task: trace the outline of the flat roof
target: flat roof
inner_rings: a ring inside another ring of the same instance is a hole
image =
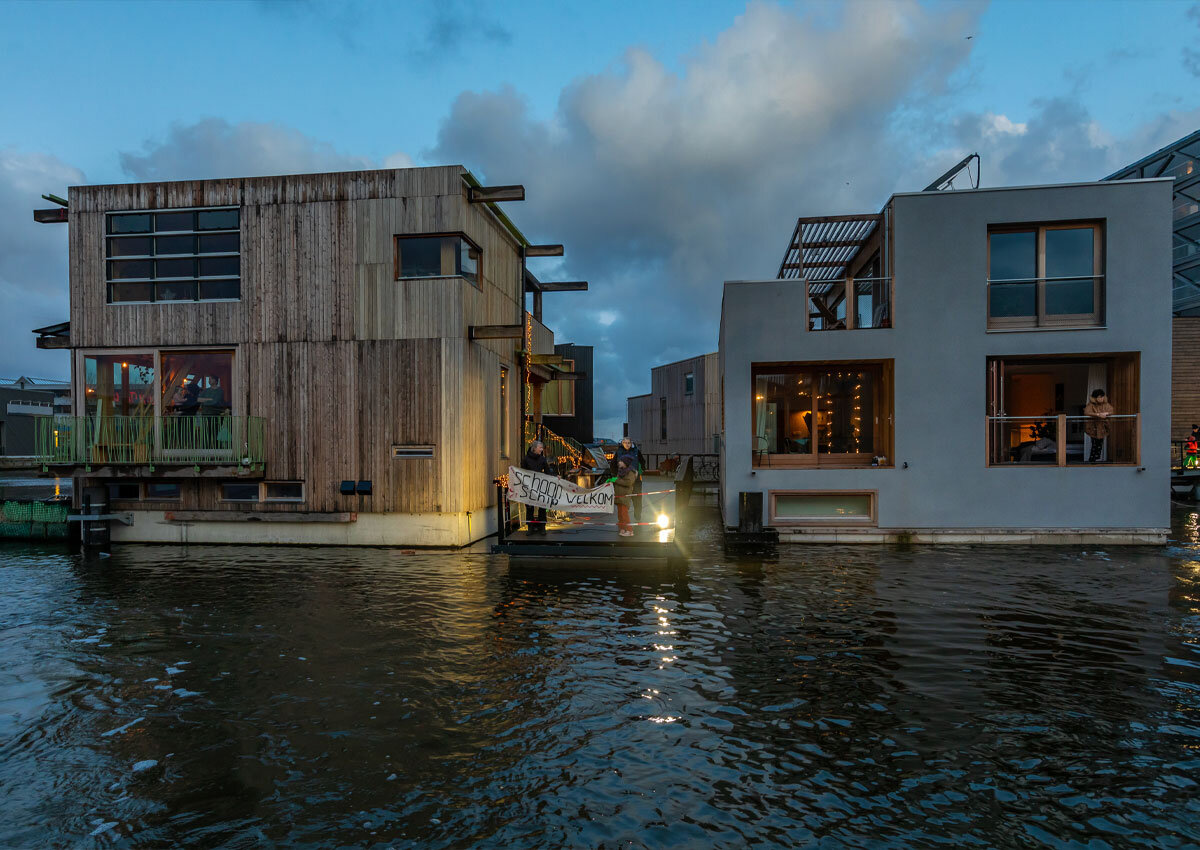
[[[955,189],[935,191],[926,191],[894,193],[889,197],[923,197],[956,195],[974,193],[1029,190],[1086,187],[1104,187],[1142,183],[1165,182],[1173,182],[1173,178],[1142,178],[1108,182],[1104,181],[1086,181],[1062,183],[1021,185],[1016,186],[983,187],[971,189]]]

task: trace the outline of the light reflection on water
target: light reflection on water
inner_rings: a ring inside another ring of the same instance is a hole
[[[787,547],[767,559],[727,556],[711,523],[696,530],[687,566],[529,564],[474,552],[406,554],[396,550],[126,547],[89,563],[50,547],[0,547],[0,846],[700,847],[1063,843],[1180,846],[1200,840],[1200,541],[1194,512],[1181,511],[1172,546],[1086,550],[1052,547]]]

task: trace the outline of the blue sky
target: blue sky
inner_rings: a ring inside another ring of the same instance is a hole
[[[539,267],[544,276],[591,280],[592,292],[546,297],[546,318],[563,340],[595,344],[599,430],[619,433],[624,397],[648,390],[650,365],[715,349],[721,280],[773,275],[796,215],[878,210],[890,192],[918,189],[967,151],[981,151],[985,185],[1096,178],[1200,126],[1200,4],[1173,0],[958,3],[728,3],[720,2],[580,3],[360,2],[10,2],[0,7],[0,289],[6,307],[0,337],[0,375],[66,373],[63,357],[34,350],[28,328],[66,318],[65,243],[60,232],[28,221],[41,191],[62,192],[68,184],[461,162],[494,182],[524,182],[530,199],[509,212],[532,238],[566,243],[564,263]]]

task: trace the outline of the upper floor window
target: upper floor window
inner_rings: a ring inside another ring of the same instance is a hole
[[[988,229],[988,328],[1024,328],[1093,326],[1102,324],[1104,287],[1103,226],[1099,223],[999,226]]]
[[[684,389],[685,395],[694,395],[694,373],[689,372],[684,375]]]
[[[478,287],[479,266],[482,254],[481,249],[460,233],[407,236],[397,236],[395,246],[395,279],[445,277],[452,276],[463,277]]]
[[[108,304],[237,300],[240,296],[240,213],[238,207],[113,213],[107,215],[105,242],[107,294]]]

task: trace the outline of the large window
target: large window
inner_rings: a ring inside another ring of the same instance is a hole
[[[892,362],[864,362],[755,365],[753,369],[753,457],[755,466],[891,466]]]
[[[106,275],[109,303],[185,302],[240,299],[240,224],[238,208],[208,209],[169,210],[108,214],[106,233]]]
[[[460,233],[411,236],[397,236],[395,243],[395,279],[428,278],[454,276],[465,278],[475,285],[479,286],[479,269],[482,252],[477,246]]]
[[[1104,285],[1103,228],[1100,224],[1066,224],[992,227],[988,234],[988,327],[994,329],[1081,326],[1101,324]]]

